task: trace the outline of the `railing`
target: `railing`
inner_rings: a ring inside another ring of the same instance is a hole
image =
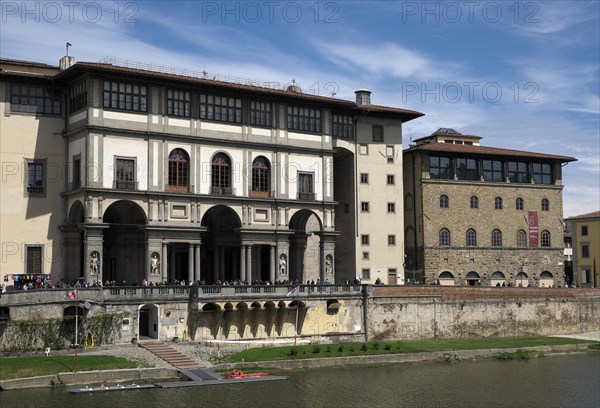
[[[114,183],[114,188],[116,189],[133,190],[137,190],[137,185],[138,185],[137,181],[136,181],[115,180]]]
[[[210,188],[210,194],[215,195],[226,196],[230,196],[235,195],[235,189],[228,187],[214,187],[214,186]]]
[[[315,193],[307,193],[299,192],[298,195],[298,199],[301,200],[309,200],[314,201],[315,199]]]

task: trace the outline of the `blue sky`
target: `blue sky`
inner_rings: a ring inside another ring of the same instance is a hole
[[[293,78],[306,91],[353,101],[355,89],[370,88],[373,103],[422,111],[427,115],[404,125],[404,143],[429,134],[440,127],[451,127],[463,133],[481,135],[483,145],[571,156],[579,160],[564,167],[564,217],[600,209],[600,2],[596,1],[489,1],[381,1],[313,1],[199,2],[195,1],[23,2],[2,1],[0,32],[0,56],[55,64],[64,53],[66,41],[71,43],[70,53],[79,61],[98,61],[107,56],[247,78],[288,84]]]

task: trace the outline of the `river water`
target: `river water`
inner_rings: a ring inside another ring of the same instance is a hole
[[[411,364],[398,364],[303,370],[284,373],[289,376],[288,380],[259,383],[108,392],[100,394],[68,394],[65,389],[36,389],[0,392],[0,404],[1,408],[24,407],[83,407],[87,408],[168,407],[242,407],[246,408],[291,407],[395,407],[518,408],[522,407],[567,408],[600,408],[600,353],[583,353],[539,358],[523,361],[495,361]]]

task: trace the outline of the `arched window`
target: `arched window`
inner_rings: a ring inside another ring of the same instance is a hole
[[[500,230],[496,229],[495,228],[492,232],[492,246],[495,247],[501,247],[502,245],[502,234]]]
[[[524,200],[522,198],[518,197],[516,200],[516,206],[515,204],[516,210],[524,210]]]
[[[260,156],[253,160],[252,169],[252,181],[251,196],[256,197],[269,197],[270,193],[270,162],[264,157]]]
[[[541,205],[542,211],[549,211],[549,200],[544,198],[545,199],[542,199]]]
[[[496,197],[495,200],[495,209],[499,210],[503,209],[503,201],[501,197]]]
[[[518,230],[517,235],[517,247],[527,247],[527,235],[525,231],[523,230]]]
[[[440,208],[449,208],[449,199],[447,195],[441,195],[440,198]]]
[[[477,232],[473,229],[468,229],[466,233],[466,245],[469,246],[477,246],[476,233]]]
[[[211,177],[212,194],[223,195],[228,195],[232,192],[230,183],[231,177],[231,163],[229,157],[223,153],[218,153],[213,157],[212,164],[212,179]]]
[[[448,229],[444,228],[440,230],[439,235],[439,245],[442,246],[450,246],[450,232]]]
[[[550,232],[546,230],[543,230],[541,234],[541,247],[550,247],[551,245],[551,239]]]
[[[189,157],[186,151],[178,148],[172,151],[169,156],[168,179],[168,191],[173,192],[188,192],[189,174]]]
[[[478,197],[476,196],[472,196],[470,199],[470,207],[473,209],[477,209],[478,207]]]

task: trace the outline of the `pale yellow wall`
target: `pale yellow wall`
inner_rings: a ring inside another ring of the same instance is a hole
[[[64,191],[67,171],[64,155],[65,151],[63,138],[61,134],[64,122],[60,116],[45,116],[10,112],[10,107],[5,98],[8,92],[8,83],[0,83],[0,133],[2,140],[0,155],[2,168],[2,184],[0,198],[0,240],[2,244],[0,267],[0,281],[4,282],[4,275],[25,274],[25,245],[43,245],[43,274],[52,274],[53,280],[58,280],[62,266],[62,252],[59,227],[65,218],[63,200],[60,194]],[[27,167],[26,159],[47,159],[47,181],[45,198],[37,197],[27,197],[26,190]]]

